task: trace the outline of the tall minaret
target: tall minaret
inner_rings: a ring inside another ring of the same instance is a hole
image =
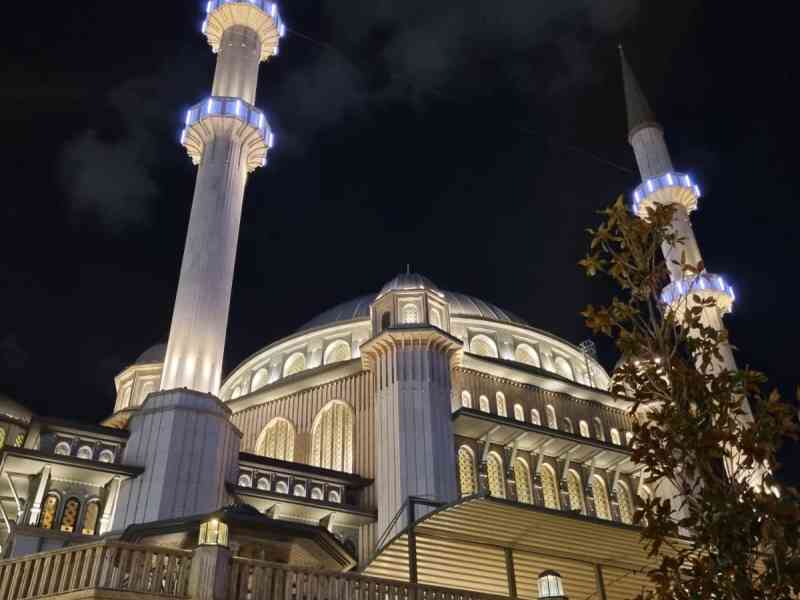
[[[218,57],[212,95],[187,111],[181,141],[199,167],[160,391],[150,394],[128,423],[130,434],[122,463],[145,469],[140,476],[122,483],[112,528],[117,532],[132,524],[213,512],[231,501],[227,486],[235,482],[241,434],[230,421],[231,411],[218,397],[230,299],[245,184],[249,173],[264,164],[273,139],[264,114],[254,106],[260,63],[276,53],[283,28],[275,4],[265,0],[209,0],[203,31]]]
[[[682,253],[687,263],[696,264],[702,260],[701,253],[690,222],[689,214],[696,209],[701,195],[700,190],[689,175],[675,172],[664,138],[663,130],[656,120],[623,51],[620,47],[628,119],[629,141],[634,150],[642,181],[633,194],[633,212],[642,218],[646,218],[646,209],[655,204],[674,205],[676,209],[672,225],[675,231],[684,241],[676,247],[665,245],[663,249],[670,273],[672,282],[664,290],[662,296],[666,303],[685,308],[688,294],[716,298],[717,307],[705,309],[702,316],[705,324],[719,331],[724,331],[723,316],[731,311],[735,298],[733,290],[721,276],[705,271],[699,276],[684,273],[680,266]],[[721,350],[723,361],[716,367],[736,370],[735,360],[729,346],[725,345]]]
[[[274,3],[262,0],[210,0],[207,5],[207,18],[202,29],[218,57],[211,96],[190,109],[186,115],[181,140],[193,160],[199,167],[161,385],[162,390],[184,388],[216,395],[219,390],[233,276],[244,192],[248,174],[266,163],[266,154],[274,139],[263,112],[254,106],[260,62],[276,54],[283,28]]]

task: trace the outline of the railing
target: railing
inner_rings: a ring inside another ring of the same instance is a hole
[[[0,562],[0,600],[21,600],[53,594],[89,589],[101,589],[143,593],[172,598],[188,598],[187,591],[192,552],[128,544],[117,542],[108,542],[77,546],[62,550],[34,555],[16,560]]]
[[[319,571],[239,558],[234,558],[229,581],[228,600],[499,600],[503,597],[462,590],[406,583],[345,573]]]

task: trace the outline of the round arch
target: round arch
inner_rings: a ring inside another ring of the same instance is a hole
[[[283,376],[286,377],[302,372],[306,367],[306,362],[305,355],[301,352],[295,352],[286,359],[283,369]]]
[[[480,356],[494,358],[498,358],[498,352],[496,344],[489,336],[482,334],[478,334],[471,339],[470,344],[470,353]]]
[[[282,417],[275,417],[269,421],[260,434],[256,442],[255,449],[256,454],[280,460],[290,461],[294,461],[294,450],[296,430],[292,422]]]
[[[325,365],[346,361],[351,359],[351,349],[349,344],[343,340],[338,340],[329,344],[325,350],[323,361]]]
[[[562,356],[556,356],[554,360],[554,366],[556,373],[567,379],[574,381],[575,379],[574,371],[572,366],[568,360]]]
[[[269,372],[266,367],[262,367],[256,371],[252,379],[251,386],[251,393],[265,386],[268,382],[269,376]]]
[[[321,408],[314,420],[312,427],[311,462],[312,466],[353,473],[353,438],[354,410],[348,403],[342,400],[331,400]]]
[[[526,343],[520,343],[515,350],[515,361],[525,364],[537,367],[541,367],[541,361],[538,353],[534,347]]]

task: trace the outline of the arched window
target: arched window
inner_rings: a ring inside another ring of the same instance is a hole
[[[391,324],[391,313],[387,311],[382,314],[381,323],[381,330],[384,330],[390,328]]]
[[[558,510],[560,507],[558,486],[555,473],[551,467],[546,464],[542,464],[540,471],[540,475],[542,484],[542,491],[546,508]]]
[[[473,337],[470,343],[470,352],[475,355],[494,358],[498,357],[497,347],[494,341],[486,335],[480,334]]]
[[[7,433],[5,429],[1,427],[0,428],[0,449],[4,446]]]
[[[324,500],[324,495],[323,490],[319,487],[314,487],[311,489],[311,493],[310,495],[311,499],[316,500]]]
[[[69,456],[71,453],[71,448],[69,443],[65,441],[61,441],[56,445],[54,450],[54,454],[58,455]]]
[[[603,425],[601,419],[597,417],[594,418],[594,423],[595,437],[599,440],[605,442],[605,434]]]
[[[530,474],[529,466],[524,459],[518,457],[514,463],[514,473],[516,488],[517,501],[522,503],[531,504],[532,500]]]
[[[100,509],[99,501],[93,500],[88,503],[85,511],[81,533],[90,536],[96,535],[97,531],[97,525],[99,514],[99,507]]]
[[[521,363],[538,367],[541,366],[539,355],[537,351],[531,346],[527,344],[519,344],[515,351],[515,360]]]
[[[558,429],[556,413],[555,408],[551,405],[547,405],[546,408],[547,426],[552,429]]]
[[[288,482],[284,481],[278,481],[275,487],[276,492],[283,494],[287,494],[289,490]]]
[[[328,497],[328,501],[332,503],[340,503],[341,501],[341,497],[338,491],[333,490],[329,492]]]
[[[525,416],[524,410],[521,404],[518,403],[514,405],[514,418],[518,421],[524,422]]]
[[[612,428],[610,431],[611,442],[616,445],[621,445],[621,439],[619,431],[616,428]]]
[[[490,407],[488,397],[482,394],[479,398],[479,406],[481,411],[487,413],[491,412],[490,411]]]
[[[306,367],[306,362],[304,354],[298,352],[291,355],[285,362],[283,372],[283,376],[286,377],[302,372]]]
[[[301,497],[305,497],[306,493],[306,489],[304,485],[300,484],[296,484],[294,487],[293,491],[293,495],[296,496]]]
[[[324,468],[351,473],[353,468],[353,416],[352,409],[344,402],[335,400],[330,402],[320,411],[315,420],[312,431],[312,465]]]
[[[561,356],[556,356],[554,360],[554,366],[557,373],[563,377],[570,380],[575,380],[573,369],[571,365],[568,360]]]
[[[87,460],[91,460],[93,456],[93,452],[90,446],[84,445],[79,448],[76,456],[80,459]]]
[[[25,440],[25,435],[24,433],[20,433],[15,437],[14,446],[18,448],[19,448],[23,447]]]
[[[100,453],[98,457],[99,462],[106,463],[113,463],[115,458],[114,452],[108,449],[103,449]]]
[[[628,446],[632,446],[634,436],[633,432],[629,431],[627,431],[625,435],[626,439],[626,442]]]
[[[619,481],[618,482],[615,488],[619,510],[620,520],[626,524],[633,524],[634,514],[634,509],[631,497],[627,487],[623,482]]]
[[[538,580],[538,597],[540,600],[548,598],[565,598],[565,594],[561,575],[555,571],[548,570],[540,574]]]
[[[461,403],[462,407],[467,408],[472,408],[472,399],[471,395],[469,391],[463,390],[461,396]]]
[[[46,529],[53,529],[54,527],[57,514],[60,502],[59,496],[55,493],[49,493],[46,497],[43,503],[43,507],[40,522],[40,527]]]
[[[599,475],[595,475],[592,480],[591,484],[594,498],[596,517],[607,520],[611,520],[611,512],[605,483]]]
[[[536,409],[532,409],[531,412],[531,421],[534,425],[541,426],[541,419],[539,411]]]
[[[471,449],[467,446],[460,446],[458,453],[458,463],[460,491],[462,497],[471,495],[477,493],[477,486],[474,455]]]
[[[574,428],[571,419],[567,417],[566,417],[562,419],[562,429],[566,432],[572,434],[574,434]]]
[[[269,376],[269,372],[267,368],[263,367],[258,369],[254,375],[251,382],[251,393],[265,386],[268,382]]]
[[[233,390],[231,394],[231,399],[234,400],[242,396],[242,389],[240,386],[236,386]]]
[[[419,310],[415,303],[409,303],[404,305],[402,310],[403,316],[403,324],[412,324],[419,323]]]
[[[260,435],[256,445],[256,453],[263,456],[280,460],[289,461],[294,461],[295,427],[287,420],[280,417],[276,417],[269,422]]]
[[[487,473],[490,495],[500,498],[505,498],[505,479],[503,465],[501,457],[495,452],[490,452],[487,461]]]
[[[435,327],[442,329],[443,327],[442,320],[440,312],[436,309],[430,309],[430,324]]]
[[[256,489],[264,491],[269,491],[271,488],[270,480],[266,477],[262,477],[257,480],[256,485]]]
[[[79,499],[72,497],[65,504],[61,519],[60,531],[67,533],[73,533],[76,527],[81,505]]]
[[[590,432],[588,423],[584,420],[580,420],[579,425],[580,434],[581,436],[586,438],[590,437]]]
[[[351,349],[349,344],[343,340],[339,340],[330,344],[326,349],[324,355],[324,365],[347,361],[351,359]]]
[[[249,475],[245,474],[241,474],[239,477],[238,482],[238,486],[241,487],[248,487],[246,488],[252,487],[252,479]]]
[[[567,483],[571,510],[580,512],[581,514],[585,514],[585,506],[583,496],[583,489],[579,474],[574,470],[570,469],[567,476]]]
[[[506,400],[504,394],[501,392],[496,392],[496,402],[497,412],[498,416],[504,417],[508,417]]]

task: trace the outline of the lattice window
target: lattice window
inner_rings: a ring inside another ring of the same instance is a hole
[[[407,304],[403,306],[403,322],[406,324],[414,324],[420,322],[419,316],[419,312],[418,307],[414,304]]]
[[[477,493],[477,484],[475,470],[475,463],[474,456],[470,448],[463,446],[458,450],[458,457],[459,479],[461,496],[468,496]]]
[[[472,399],[471,395],[469,391],[463,390],[461,396],[461,401],[462,407],[468,408],[472,408]]]
[[[548,405],[546,408],[547,426],[552,429],[558,429],[556,413],[555,409],[552,405]]]
[[[475,355],[496,358],[498,357],[497,349],[495,343],[488,336],[482,335],[477,335],[470,341],[470,352]]]
[[[498,416],[504,417],[508,417],[506,398],[502,392],[496,392],[496,400],[497,412]]]
[[[353,466],[353,416],[351,408],[342,401],[332,401],[317,415],[312,434],[312,465],[324,468],[348,472],[352,472]]]
[[[570,505],[570,509],[574,511],[580,511],[581,513],[585,513],[585,508],[583,496],[583,490],[579,475],[571,469],[568,474],[567,482]]]
[[[620,516],[621,521],[626,524],[633,524],[634,510],[631,497],[626,486],[619,481],[615,489],[616,492]]]
[[[574,380],[574,374],[573,369],[569,362],[564,357],[558,356],[554,359],[554,364],[556,372],[563,377],[570,380]]]
[[[351,359],[351,351],[350,346],[346,341],[340,340],[329,345],[325,352],[324,359],[324,365],[347,361]]]
[[[522,406],[522,405],[518,404],[518,403],[514,405],[514,417],[517,421],[521,421],[524,422],[525,418],[524,410]]]
[[[57,494],[50,494],[44,499],[42,514],[40,522],[40,527],[46,529],[53,529],[59,506],[60,500]]]
[[[83,521],[82,534],[92,536],[97,534],[97,525],[100,507],[98,501],[92,501],[87,505]]]
[[[618,430],[614,428],[613,427],[610,431],[611,442],[616,445],[621,445],[621,439],[620,434]]]
[[[490,494],[496,497],[505,498],[505,480],[502,460],[496,453],[491,452],[487,460],[487,474]]]
[[[70,533],[74,532],[77,524],[78,516],[80,512],[80,501],[76,498],[70,498],[65,504],[61,520],[60,528],[61,532]]]
[[[274,418],[267,426],[259,437],[259,440],[256,446],[256,453],[268,457],[280,460],[293,461],[294,457],[295,430],[292,424],[288,420],[281,418]]]
[[[609,502],[605,484],[599,476],[595,475],[591,483],[594,498],[596,517],[607,520],[611,520],[611,514]]]
[[[584,420],[580,420],[579,425],[580,434],[582,437],[589,438],[590,436],[590,432],[588,423]]]
[[[555,474],[551,467],[543,464],[540,471],[544,501],[546,508],[553,509],[560,509],[559,494],[558,487]]]
[[[479,406],[481,411],[487,413],[491,412],[490,411],[490,406],[489,401],[487,396],[483,395],[481,395],[479,399]]]
[[[531,421],[534,425],[541,426],[541,419],[539,411],[536,409],[532,409],[531,412]]]
[[[301,353],[298,352],[290,356],[286,361],[284,368],[284,378],[301,372],[306,369],[306,363],[305,356]]]
[[[531,504],[532,502],[532,498],[530,476],[529,467],[525,460],[521,458],[517,458],[514,464],[514,474],[516,487],[517,501],[522,503]]]
[[[519,344],[515,351],[515,360],[521,363],[530,365],[540,367],[540,360],[538,352],[531,346],[527,344]]]

